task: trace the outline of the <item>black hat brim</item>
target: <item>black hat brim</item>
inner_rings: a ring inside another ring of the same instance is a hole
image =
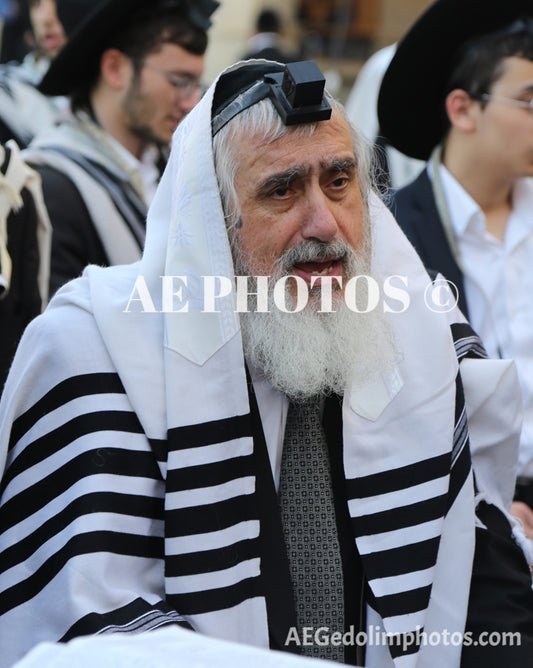
[[[95,0],[57,0],[56,5],[56,11],[59,19],[67,36],[71,35],[77,26],[85,20],[87,16],[91,14],[95,6]]]
[[[100,58],[111,36],[120,30],[122,24],[132,13],[148,4],[147,0],[104,0],[97,4],[93,11],[89,12],[84,20],[76,26],[65,45],[54,59],[38,87],[43,94],[55,96],[60,95],[68,95],[78,87],[80,83],[92,79],[95,71],[98,71]],[[186,1],[174,0],[176,8],[183,7],[183,13],[194,23],[203,23],[200,28],[206,30],[209,24],[209,15],[219,4],[210,0],[202,0],[200,7]],[[158,11],[157,0],[152,3],[154,13]]]
[[[381,134],[397,149],[408,156],[424,160],[428,159],[434,147],[442,140],[447,128],[444,112],[445,87],[452,73],[457,52],[469,40],[500,29],[523,16],[533,16],[533,0],[438,0],[419,17],[400,42],[383,78],[378,99],[378,115]]]

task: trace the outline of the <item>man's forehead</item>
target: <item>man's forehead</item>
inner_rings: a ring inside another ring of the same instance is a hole
[[[341,163],[356,163],[352,137],[348,129],[339,131],[332,127],[325,131],[321,126],[311,135],[299,133],[289,133],[272,142],[260,137],[255,139],[243,137],[239,147],[241,159],[241,167],[246,169],[258,167],[266,173],[276,173],[291,169],[296,170],[303,175],[309,173],[334,169]]]
[[[324,172],[348,170],[356,167],[356,160],[353,153],[346,152],[330,156],[319,157],[315,160],[310,160],[302,162],[293,162],[286,167],[279,164],[274,164],[271,169],[272,174],[294,174],[295,177],[305,177],[317,172]]]
[[[509,81],[519,86],[526,91],[533,87],[533,61],[527,58],[513,55],[514,56],[507,56],[501,60],[499,69],[500,73],[494,82]]]

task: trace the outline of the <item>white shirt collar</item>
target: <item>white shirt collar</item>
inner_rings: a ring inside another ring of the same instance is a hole
[[[533,221],[531,215],[531,208],[533,201],[533,178],[522,178],[516,184],[513,191],[513,209],[511,217],[512,223],[509,227],[506,240],[508,245],[512,247],[520,243],[524,238],[530,234],[533,227]]]
[[[461,240],[468,231],[478,236],[484,235],[486,230],[485,216],[481,208],[455,178],[445,166],[441,163],[439,167],[441,180],[447,202],[449,215],[456,237]],[[506,245],[512,247],[530,233],[532,225],[531,212],[531,205],[533,201],[533,179],[524,177],[516,181],[513,191],[513,207],[506,233]],[[431,179],[433,170],[431,163],[428,163],[428,170]]]
[[[109,134],[110,143],[114,149],[132,172],[136,172],[140,175],[142,182],[145,200],[148,205],[151,203],[157,187],[160,175],[156,164],[159,153],[157,149],[154,145],[149,145],[143,153],[140,161],[132,154],[119,142]]]
[[[452,224],[455,235],[459,238],[463,237],[469,228],[478,234],[483,234],[485,231],[485,217],[480,207],[442,163],[439,166],[441,181],[446,197],[450,219]]]

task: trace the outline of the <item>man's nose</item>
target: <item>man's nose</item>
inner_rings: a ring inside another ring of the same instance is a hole
[[[333,204],[323,192],[320,188],[318,193],[314,193],[309,199],[305,219],[301,229],[301,232],[304,239],[315,239],[321,241],[328,241],[332,239],[337,235],[338,229],[338,224],[333,212]]]

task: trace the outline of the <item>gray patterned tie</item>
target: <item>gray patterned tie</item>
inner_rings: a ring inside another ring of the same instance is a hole
[[[289,404],[281,465],[279,492],[282,522],[294,592],[299,635],[302,639],[302,627],[311,627],[313,632],[322,627],[329,627],[329,633],[338,632],[344,633],[344,589],[341,557],[335,515],[328,451],[320,417],[320,398],[314,398],[302,404]],[[311,644],[302,648],[303,653],[344,663],[344,648],[340,646]]]

